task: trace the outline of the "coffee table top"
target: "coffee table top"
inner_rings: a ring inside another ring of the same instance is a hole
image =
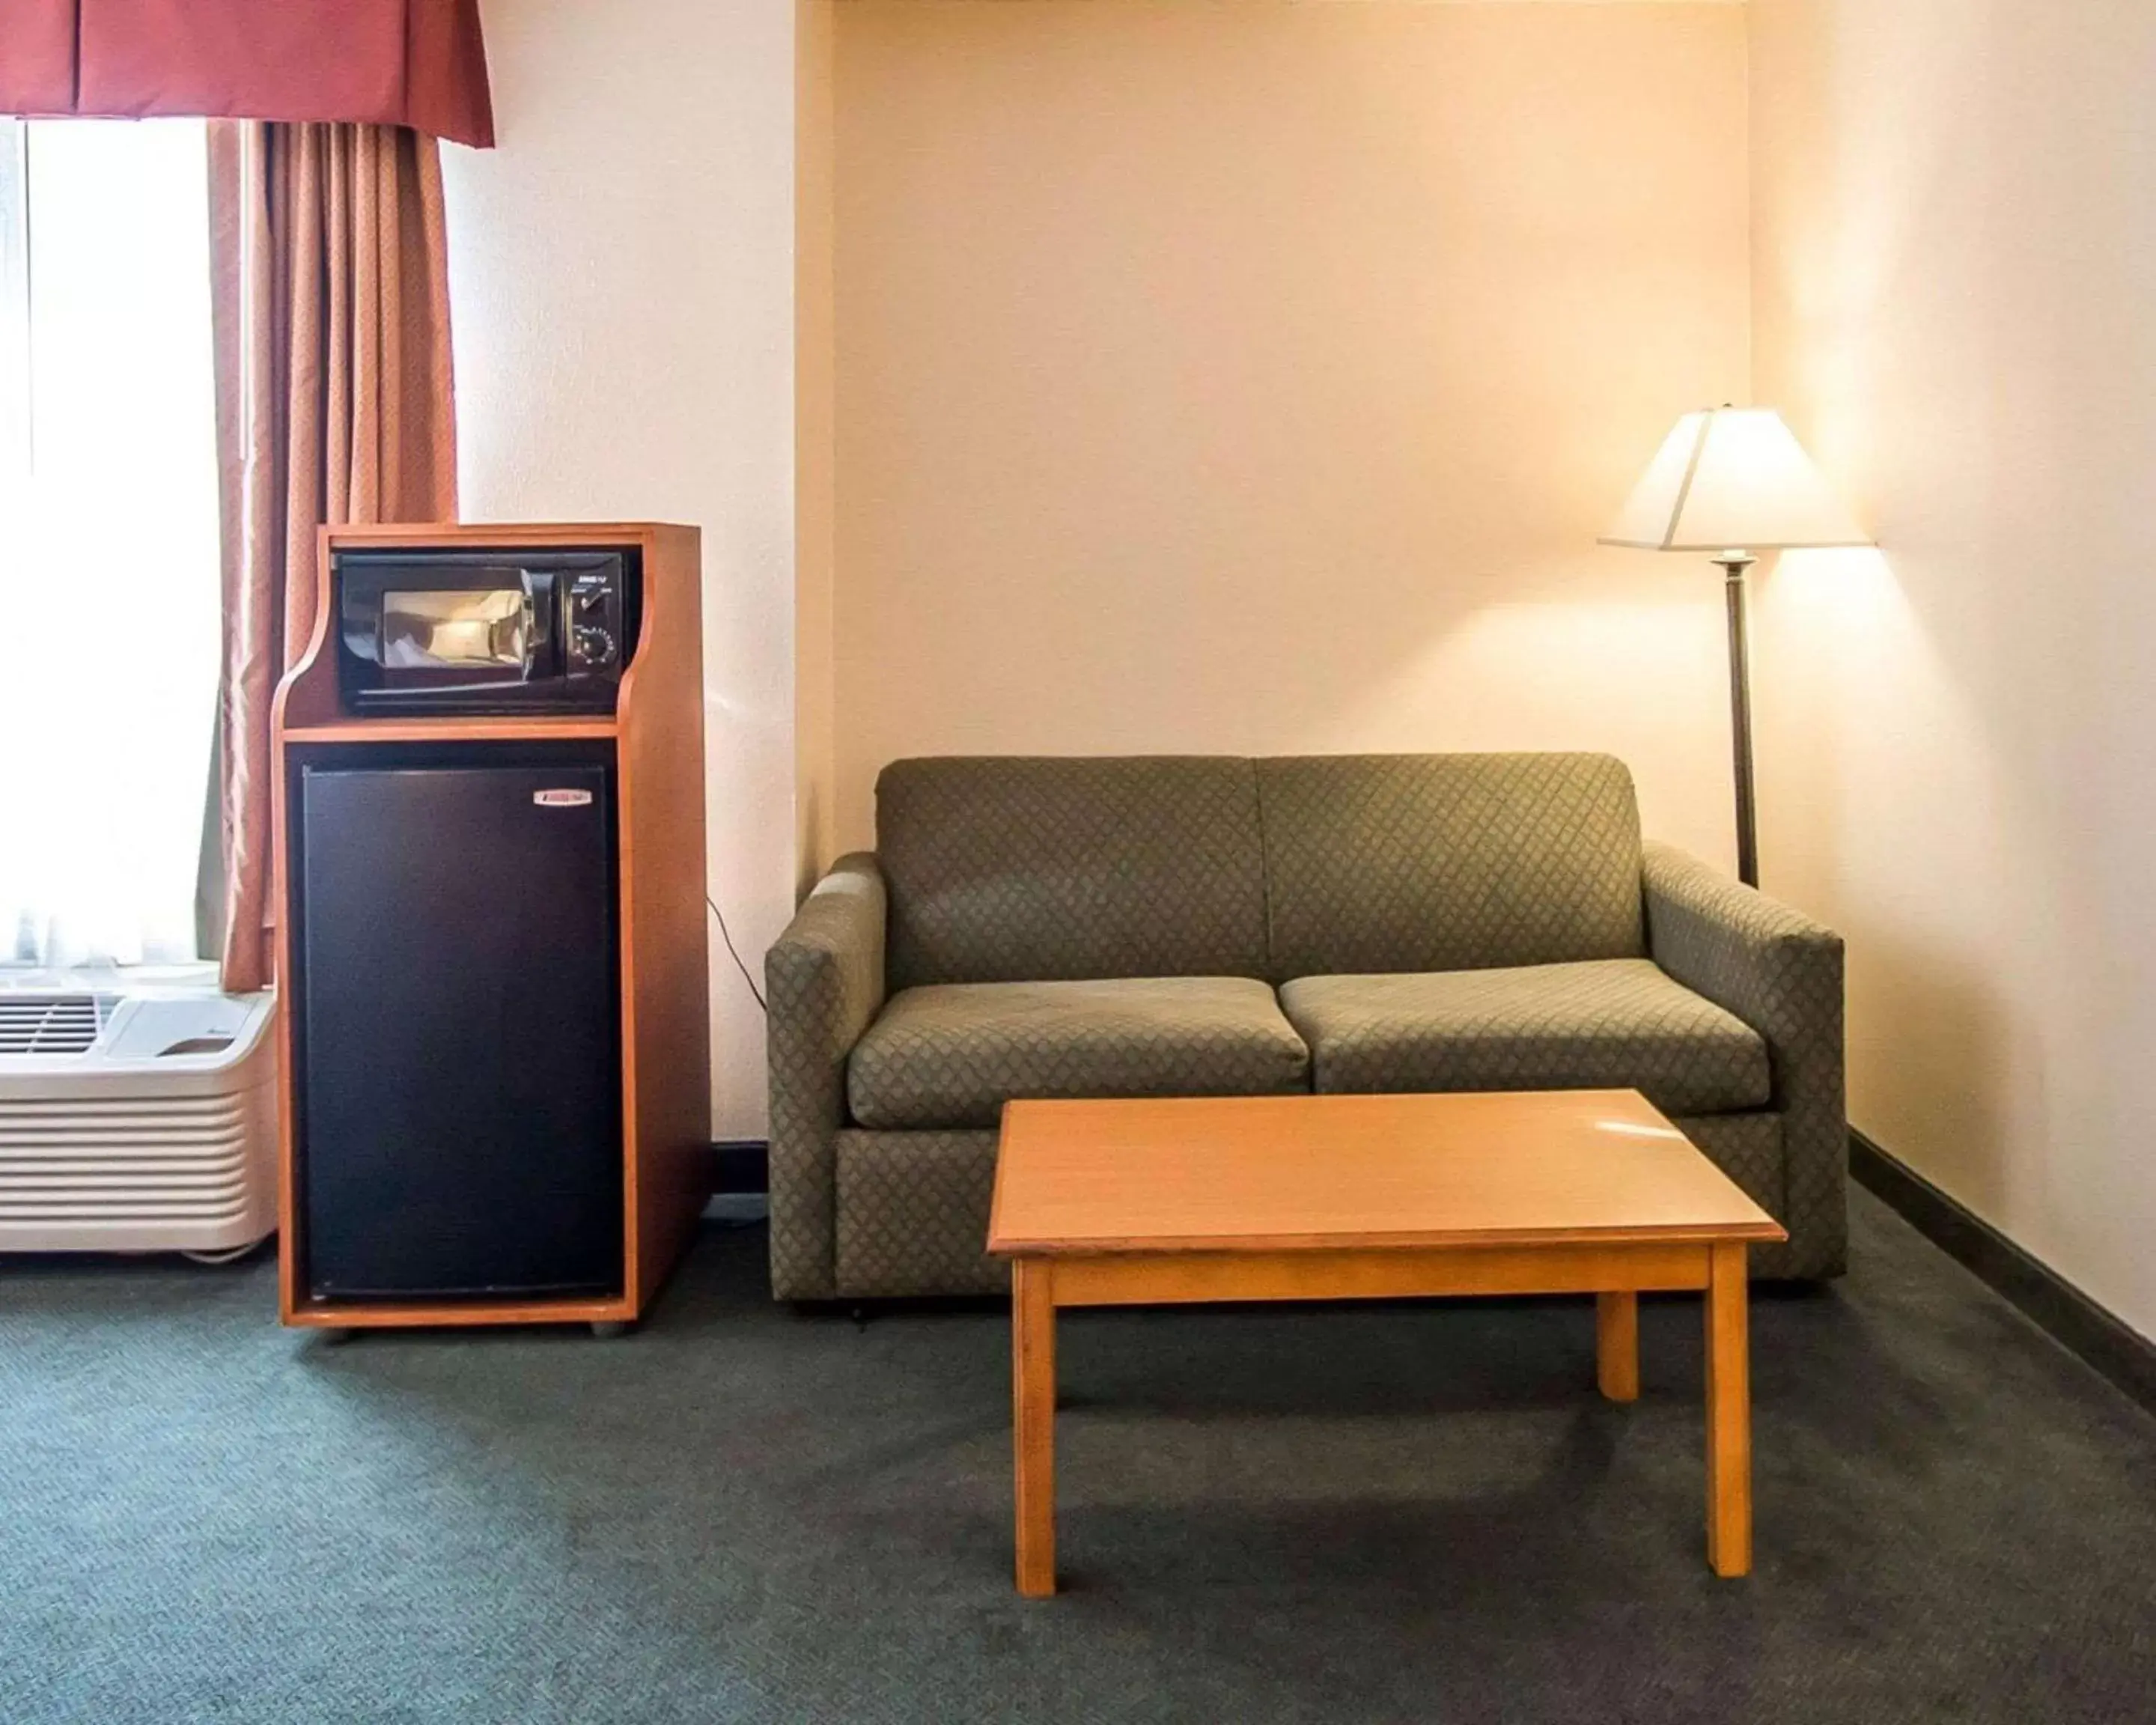
[[[1783,1240],[1787,1234],[1635,1091],[1011,1101],[1004,1110],[988,1240],[990,1252],[1009,1255],[1202,1250],[1262,1251],[1502,1245],[1530,1245]]]

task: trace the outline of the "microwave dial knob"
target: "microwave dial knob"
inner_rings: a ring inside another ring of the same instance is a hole
[[[582,663],[592,665],[602,665],[613,662],[616,645],[610,633],[594,625],[578,625],[574,630],[573,639],[576,657]]]

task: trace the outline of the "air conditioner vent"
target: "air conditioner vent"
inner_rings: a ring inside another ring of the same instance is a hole
[[[58,1055],[83,1054],[91,1048],[120,998],[116,995],[85,993],[38,994],[0,993],[0,1055]]]
[[[0,1252],[179,1250],[216,1255],[249,1246],[275,1229],[278,1193],[276,1068],[270,995],[226,996],[204,982],[146,980],[107,991],[92,977],[12,985],[0,976]]]

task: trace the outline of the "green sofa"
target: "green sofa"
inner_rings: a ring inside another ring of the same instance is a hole
[[[1005,1267],[983,1253],[1000,1106],[1009,1097],[1637,1087],[1790,1230],[1788,1245],[1754,1250],[1758,1276],[1826,1277],[1843,1269],[1845,1240],[1841,942],[1830,932],[1670,847],[1641,842],[1633,783],[1621,762],[1590,753],[1293,757],[953,758],[897,761],[878,780],[877,851],[841,858],[768,953],[771,1268],[775,1296],[804,1300],[987,1292],[1006,1286]]]

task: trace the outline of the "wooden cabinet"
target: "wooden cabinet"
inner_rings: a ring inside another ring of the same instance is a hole
[[[615,1034],[580,1042],[618,1091],[619,1137],[608,1135],[604,1154],[619,1157],[619,1211],[608,1175],[588,1201],[619,1221],[619,1255],[582,1250],[566,1292],[337,1293],[336,1278],[311,1276],[308,1034],[358,1036],[348,987],[336,1010],[305,1014],[288,997],[279,1019],[283,1089],[280,1309],[286,1324],[327,1327],[576,1322],[609,1326],[636,1320],[690,1238],[711,1187],[699,536],[695,528],[651,524],[369,526],[324,530],[320,541],[317,610],[310,647],[279,688],[273,715],[278,971],[281,988],[308,986],[303,924],[306,878],[329,878],[305,846],[337,843],[368,807],[424,807],[424,800],[361,794],[416,764],[481,774],[498,761],[505,778],[557,754],[578,757],[597,794],[612,802],[611,919],[587,917],[575,938],[608,947]],[[634,548],[642,583],[640,630],[612,714],[352,717],[339,706],[332,562],[341,549],[538,550],[594,547]],[[361,1153],[408,1202],[425,1203],[424,1145],[368,1142],[347,1112],[320,1137],[321,1154],[339,1153],[345,1202],[354,1202],[352,1161]],[[472,1111],[518,1106],[500,1049],[466,1046]],[[367,875],[338,873],[343,946],[318,942],[316,965],[337,963],[369,913]],[[306,825],[302,777],[311,768],[336,793],[341,816]],[[444,1110],[382,1107],[382,1132],[440,1132]],[[382,916],[397,894],[424,889],[425,871],[382,871]],[[428,943],[444,967],[458,963],[454,917]],[[501,1170],[511,1133],[495,1133],[491,1166]],[[580,986],[581,1011],[600,996]]]

